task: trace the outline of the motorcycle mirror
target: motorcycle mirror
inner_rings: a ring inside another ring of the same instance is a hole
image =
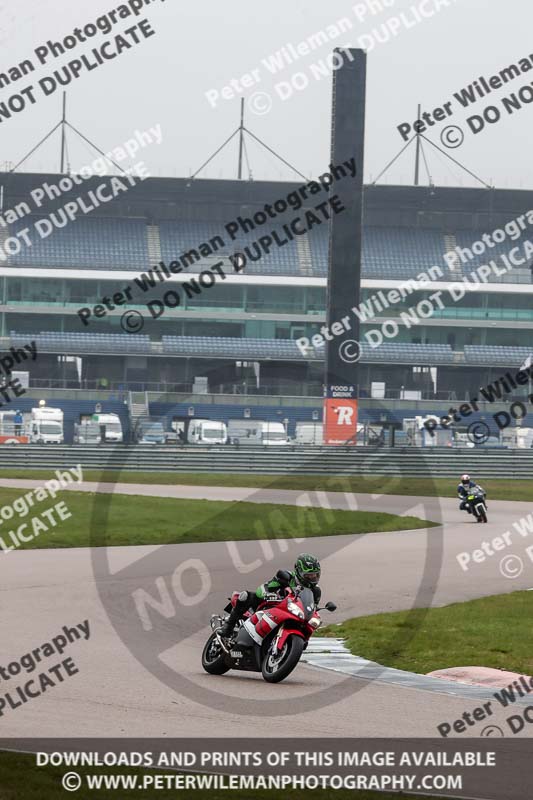
[[[325,608],[327,610],[330,612],[334,612],[337,608],[337,606],[333,601],[332,603],[331,601],[326,603]]]
[[[276,572],[276,578],[282,586],[289,586],[291,578],[291,574],[286,570],[281,569]]]

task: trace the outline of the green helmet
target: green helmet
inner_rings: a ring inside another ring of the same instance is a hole
[[[321,569],[320,563],[317,558],[310,554],[306,553],[298,554],[295,564],[294,569],[296,577],[302,586],[310,588],[317,585],[320,579]]]

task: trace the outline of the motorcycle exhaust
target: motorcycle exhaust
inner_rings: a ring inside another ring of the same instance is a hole
[[[221,648],[226,654],[230,654],[230,649],[225,643],[220,634],[220,633],[215,631],[215,633],[216,639]]]

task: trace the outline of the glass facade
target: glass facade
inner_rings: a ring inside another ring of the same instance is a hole
[[[241,337],[273,339],[294,339],[319,333],[324,324],[326,292],[324,287],[266,286],[243,284],[220,284],[180,304],[177,313],[169,308],[159,320],[151,319],[147,311],[144,332],[156,340],[166,335]],[[8,276],[1,283],[1,301],[5,309],[1,313],[1,331],[4,336],[11,332],[34,333],[42,331],[121,333],[120,312],[93,320],[86,329],[75,312],[83,305],[93,306],[127,285],[122,282],[113,283],[103,280]],[[396,342],[447,344],[459,352],[467,344],[517,345],[515,322],[526,323],[520,330],[520,346],[533,346],[533,295],[523,293],[498,293],[478,291],[470,293],[455,303],[447,292],[442,292],[443,309],[435,305],[429,324],[412,325],[409,329],[400,319]],[[396,303],[386,302],[391,290],[363,289],[361,300],[369,321],[362,325],[361,340],[369,329],[380,329],[385,320],[397,319],[431,297],[432,291],[416,292]],[[155,287],[139,301],[128,304],[141,308],[148,300],[159,299],[173,286],[165,283]],[[20,306],[47,306],[49,313],[43,313],[41,308],[29,313]],[[237,315],[241,318],[226,318],[225,314]]]

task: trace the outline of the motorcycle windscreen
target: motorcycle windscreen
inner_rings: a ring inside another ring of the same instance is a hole
[[[315,605],[313,592],[310,589],[306,588],[301,591],[299,598],[303,605],[305,617],[306,621],[310,619],[315,609]]]

